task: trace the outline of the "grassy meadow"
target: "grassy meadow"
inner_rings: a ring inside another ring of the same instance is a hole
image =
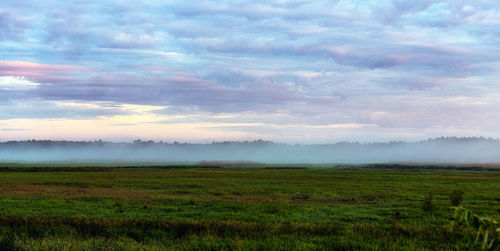
[[[461,204],[479,215],[498,217],[500,213],[500,171],[431,170],[414,168],[407,169],[264,167],[198,167],[194,166],[163,168],[159,166],[143,167],[78,166],[66,168],[62,166],[11,166],[0,169],[0,250],[223,250],[460,250],[481,249],[472,230],[464,226],[451,227],[450,193],[456,189],[465,191]],[[423,200],[429,193],[433,193],[432,210],[422,210]]]

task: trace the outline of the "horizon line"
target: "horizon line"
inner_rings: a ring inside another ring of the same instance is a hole
[[[398,140],[376,141],[362,142],[364,141],[352,141],[344,140],[326,143],[297,143],[275,141],[263,139],[249,140],[229,140],[215,141],[215,140],[204,142],[200,141],[196,142],[186,142],[188,141],[181,142],[177,140],[170,141],[160,140],[155,140],[137,139],[129,141],[118,141],[98,139],[96,140],[79,140],[57,139],[41,139],[19,140],[12,140],[0,141],[0,144],[19,142],[60,142],[83,143],[101,143],[124,144],[146,143],[163,144],[204,144],[237,143],[271,143],[275,144],[298,145],[324,145],[344,143],[361,144],[373,144],[396,143],[416,143],[437,140],[487,140],[500,141],[500,138],[487,137],[481,136],[469,136],[465,137],[451,136],[442,136],[440,137],[430,137],[426,139],[414,140],[415,141],[407,140]]]

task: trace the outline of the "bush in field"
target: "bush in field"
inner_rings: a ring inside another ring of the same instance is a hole
[[[449,196],[451,202],[451,206],[453,206],[455,207],[460,205],[463,200],[464,192],[465,191],[457,189],[453,191],[452,191],[450,195]]]
[[[424,198],[422,201],[422,210],[426,213],[433,214],[435,210],[435,206],[433,200],[433,194],[432,192],[428,192],[430,193],[426,196]]]

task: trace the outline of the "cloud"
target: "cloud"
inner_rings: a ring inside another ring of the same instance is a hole
[[[5,71],[12,71],[14,72],[19,70],[22,71],[28,71],[30,70],[37,71],[52,70],[57,71],[80,70],[84,69],[84,67],[65,65],[52,65],[40,64],[31,62],[15,61],[0,61],[0,70]]]
[[[144,105],[158,107],[147,113],[156,118],[174,123],[262,123],[262,127],[234,128],[237,135],[272,135],[265,130],[284,138],[291,129],[298,141],[300,133],[319,139],[322,134],[313,132],[327,125],[377,125],[373,127],[327,129],[333,133],[342,129],[346,136],[384,137],[385,132],[423,137],[427,134],[455,132],[486,132],[495,137],[495,123],[500,117],[495,111],[498,104],[491,98],[500,95],[499,81],[500,4],[495,2],[421,1],[293,1],[145,1],[139,6],[133,1],[25,1],[6,0],[0,9],[0,66],[0,104],[3,118],[56,118],[77,119],[119,116],[127,112],[123,105]],[[115,108],[58,106],[58,102],[69,103],[107,104]],[[304,125],[292,129],[279,126],[293,124]],[[120,120],[121,129],[134,125]]]
[[[41,83],[46,83],[65,82],[70,81],[75,78],[71,75],[79,71],[83,71],[87,68],[84,67],[71,65],[52,65],[21,61],[0,61],[0,76],[4,76],[8,77],[13,76],[19,77],[19,79],[29,78]]]
[[[135,112],[119,107],[110,107],[105,104],[93,103],[84,103],[45,101],[33,99],[26,99],[24,100],[12,100],[7,103],[0,103],[0,120],[21,119],[84,119],[108,116],[132,114]]]
[[[0,77],[0,90],[5,91],[19,91],[33,89],[40,85],[39,83],[36,83],[28,80],[23,77],[9,76],[4,76]]]
[[[30,21],[30,17],[17,16],[13,15],[11,11],[7,9],[0,8],[0,41],[21,41],[25,36],[25,31],[31,27]]]

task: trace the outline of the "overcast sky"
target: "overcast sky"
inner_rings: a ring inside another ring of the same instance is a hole
[[[0,140],[25,139],[62,139],[127,141],[138,138],[155,140],[199,142],[261,139],[294,143],[327,143],[345,140],[358,141],[416,140],[440,136],[500,136],[500,1],[432,1],[428,0],[338,1],[130,1],[1,0],[0,5]]]

